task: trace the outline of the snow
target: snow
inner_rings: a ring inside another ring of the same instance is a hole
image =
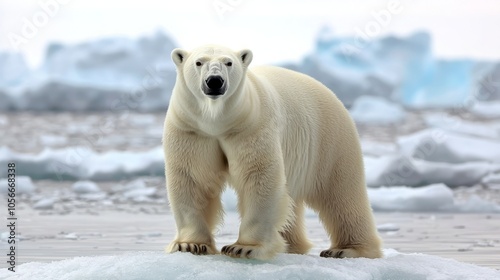
[[[100,190],[99,186],[95,183],[91,181],[77,181],[71,187],[74,192],[80,194],[93,193],[100,192]]]
[[[500,141],[496,140],[486,139],[454,133],[439,129],[427,129],[410,135],[401,137],[398,140],[401,152],[406,155],[424,160],[438,162],[457,163],[461,163],[477,161],[488,162],[495,162],[500,163]]]
[[[383,98],[372,96],[361,96],[355,100],[350,110],[351,115],[356,122],[368,124],[381,124],[383,125],[400,123],[404,121],[406,115],[404,109],[399,105],[395,103],[387,101]]]
[[[36,186],[32,181],[30,177],[26,176],[16,176],[15,189],[16,194],[31,194],[35,191],[36,187]],[[6,178],[0,178],[0,193],[3,194],[7,194],[8,188],[8,179]],[[5,176],[6,176],[6,172],[5,174],[0,174],[0,177]]]
[[[222,201],[223,207],[225,211],[237,211],[237,201],[238,201],[236,193],[234,190],[234,189],[227,187],[225,191],[223,192],[222,197]]]
[[[477,279],[488,280],[499,279],[500,272],[496,270],[459,262],[449,259],[423,254],[403,254],[391,249],[386,249],[384,258],[375,260],[361,258],[355,259],[328,259],[317,256],[279,254],[276,259],[269,261],[262,261],[239,259],[232,259],[222,255],[198,256],[187,253],[164,254],[163,252],[134,252],[112,256],[81,257],[48,263],[29,263],[18,266],[15,274],[5,269],[0,271],[0,278],[8,280],[21,279],[51,279],[55,280],[62,279],[196,279],[309,279],[358,279]]]

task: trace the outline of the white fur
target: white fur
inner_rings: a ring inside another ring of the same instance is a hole
[[[221,46],[205,46],[190,52],[179,49],[172,51],[172,58],[177,67],[177,77],[165,123],[164,144],[168,195],[177,225],[177,236],[167,248],[167,252],[190,251],[196,254],[217,253],[212,233],[220,221],[222,211],[220,197],[225,184],[229,183],[237,192],[239,210],[242,217],[238,241],[223,248],[223,253],[233,257],[268,259],[281,252],[306,254],[311,246],[305,235],[304,222],[304,203],[317,211],[332,241],[332,246],[321,255],[329,257],[381,257],[380,241],[377,235],[365,186],[362,156],[355,126],[346,109],[330,90],[315,80],[305,75],[277,67],[258,67],[247,70],[253,56],[250,50],[235,52]],[[201,87],[207,76],[215,73],[222,76],[227,83],[227,91],[216,100],[208,99]]]

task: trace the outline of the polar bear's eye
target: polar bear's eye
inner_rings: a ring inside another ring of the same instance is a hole
[[[232,62],[227,62],[226,65],[227,66],[229,67],[232,66]]]
[[[196,64],[196,66],[201,66],[203,64],[201,62],[197,61]]]

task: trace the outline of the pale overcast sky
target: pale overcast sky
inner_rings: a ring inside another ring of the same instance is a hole
[[[500,0],[439,0],[401,1],[383,0],[362,1],[282,0],[271,1],[259,0],[202,0],[172,1],[150,0],[133,1],[119,0],[0,0],[0,50],[13,50],[12,37],[16,35],[22,36],[22,28],[28,23],[38,23],[39,27],[33,38],[28,38],[19,49],[24,53],[31,65],[39,64],[49,42],[54,41],[72,44],[104,36],[126,36],[135,37],[161,29],[174,39],[180,47],[189,48],[208,43],[219,43],[235,48],[245,47],[253,49],[256,63],[271,63],[301,59],[303,55],[312,50],[316,36],[322,26],[329,26],[339,35],[354,35],[357,29],[364,30],[375,23],[374,14],[388,9],[392,2],[400,3],[399,12],[390,14],[392,19],[380,26],[380,35],[393,34],[404,36],[419,30],[428,30],[432,35],[435,56],[449,58],[464,57],[500,60]],[[43,17],[48,13],[41,3],[51,3],[48,11],[53,14]]]

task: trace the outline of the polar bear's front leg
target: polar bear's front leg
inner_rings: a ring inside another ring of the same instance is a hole
[[[291,207],[291,201],[286,188],[286,182],[281,150],[278,143],[273,147],[268,143],[258,146],[256,138],[238,146],[238,149],[232,149],[233,153],[228,153],[230,180],[238,195],[238,207],[242,219],[238,239],[234,244],[223,247],[221,253],[238,258],[270,259],[278,253],[286,252],[286,243],[279,232],[285,226]],[[267,141],[273,141],[268,138],[259,138]]]
[[[179,251],[197,254],[217,254],[213,235],[213,231],[219,222],[222,212],[220,196],[227,174],[227,162],[217,141],[194,134],[180,131],[170,127],[164,138],[164,146],[166,162],[166,170],[167,188],[170,205],[175,218],[177,229],[177,234],[175,238],[166,249],[168,253]]]

